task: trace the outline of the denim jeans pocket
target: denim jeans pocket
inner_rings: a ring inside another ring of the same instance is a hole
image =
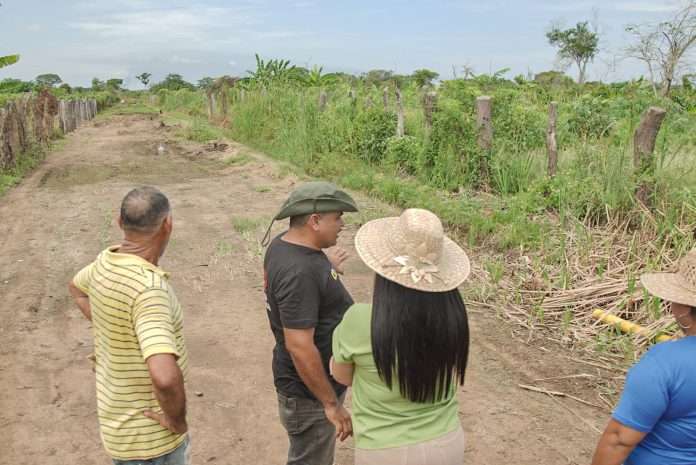
[[[282,425],[287,430],[288,434],[298,434],[300,430],[297,412],[297,401],[293,398],[288,398],[279,394],[278,395],[279,416]]]

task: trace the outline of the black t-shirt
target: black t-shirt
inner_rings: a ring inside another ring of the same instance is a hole
[[[304,329],[315,328],[314,342],[320,353],[324,367],[337,395],[343,394],[346,387],[334,381],[329,374],[329,361],[332,354],[332,333],[341,320],[347,309],[353,304],[353,300],[343,285],[324,252],[281,240],[284,233],[273,239],[266,252],[264,262],[264,285],[266,296],[266,307],[269,320],[276,342],[273,355],[273,370],[275,387],[283,396],[316,399],[301,379],[285,346],[283,328],[294,329]]]

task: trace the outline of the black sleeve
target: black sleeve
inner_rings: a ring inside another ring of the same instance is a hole
[[[289,329],[306,329],[315,327],[317,323],[320,303],[320,293],[319,284],[313,274],[306,270],[287,271],[288,272],[278,280],[274,290],[282,326]]]

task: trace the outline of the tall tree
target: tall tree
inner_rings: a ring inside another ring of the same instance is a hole
[[[151,75],[151,73],[144,72],[136,76],[136,80],[137,79],[142,83],[144,87],[147,87],[150,81]]]
[[[112,90],[120,90],[123,83],[123,79],[115,78],[111,79],[106,80],[106,88]]]
[[[662,96],[666,96],[670,94],[674,81],[680,73],[690,66],[686,59],[696,43],[696,0],[689,0],[687,4],[675,13],[669,20],[650,24],[628,25],[625,30],[634,36],[634,41],[625,51],[627,57],[638,59],[646,64],[654,90],[657,94],[656,75],[659,71],[661,79]]]
[[[214,84],[215,83],[215,79],[211,77],[204,77],[199,80],[198,79],[197,85],[200,89],[207,90],[211,88]]]
[[[439,79],[439,73],[428,69],[418,69],[413,72],[411,76],[415,81],[417,83],[418,87],[429,86],[431,85],[433,80]]]
[[[161,89],[174,90],[187,89],[192,90],[195,88],[194,85],[184,80],[180,74],[168,74],[164,80],[152,86],[151,91],[157,91]]]
[[[105,83],[96,77],[92,79],[91,83],[91,87],[93,91],[99,91],[104,90],[105,86]]]
[[[50,73],[42,74],[36,77],[35,80],[38,86],[43,87],[53,87],[63,82],[61,78],[56,74]]]
[[[587,66],[595,57],[599,50],[599,37],[597,33],[590,30],[588,26],[588,22],[580,22],[573,28],[563,30],[554,26],[546,35],[550,44],[558,49],[558,56],[564,60],[569,60],[575,63],[578,68],[578,83],[583,84],[586,79]]]

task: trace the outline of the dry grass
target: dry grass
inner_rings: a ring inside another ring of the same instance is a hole
[[[491,258],[484,259],[474,271],[473,282],[484,283],[474,298],[474,304],[497,309],[501,315],[525,329],[529,340],[541,337],[555,341],[564,346],[582,352],[585,359],[598,360],[611,366],[623,367],[632,362],[653,342],[655,337],[663,334],[679,336],[678,330],[664,303],[648,295],[640,284],[640,276],[643,272],[658,270],[675,270],[678,259],[696,244],[696,224],[686,222],[687,212],[667,228],[667,219],[643,210],[641,225],[627,220],[612,221],[601,227],[590,227],[579,222],[566,227],[561,242],[556,249],[525,255],[508,254],[500,266]],[[612,326],[598,321],[591,315],[594,309],[600,309],[641,325],[647,329],[646,334],[623,335]],[[501,266],[505,271],[501,277],[499,271]]]

